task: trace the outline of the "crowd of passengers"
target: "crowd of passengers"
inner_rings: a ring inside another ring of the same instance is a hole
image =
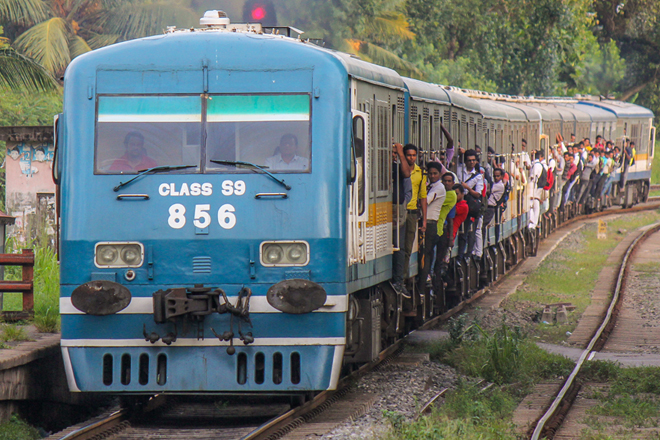
[[[418,148],[412,144],[394,144],[393,161],[394,200],[393,205],[394,242],[393,269],[393,287],[405,297],[409,297],[404,279],[412,252],[417,229],[419,233],[419,289],[423,294],[429,282],[438,293],[441,283],[451,283],[448,267],[452,249],[456,245],[459,257],[481,260],[484,244],[488,245],[487,226],[500,225],[511,192],[522,189],[529,183],[529,196],[519,201],[521,209],[529,213],[529,229],[535,232],[539,222],[541,206],[547,199],[549,208],[544,215],[576,205],[580,213],[585,207],[610,206],[614,177],[619,173],[619,189],[625,185],[629,167],[634,163],[635,143],[625,140],[622,150],[611,141],[605,141],[599,134],[593,145],[588,138],[578,141],[572,134],[570,142],[565,142],[560,134],[556,134],[556,144],[550,148],[548,159],[542,150],[527,152],[527,140],[521,140],[521,153],[511,155],[508,161],[505,155],[496,155],[492,147],[487,148],[486,160],[482,160],[481,147],[465,150],[458,145],[454,149],[454,141],[445,127],[440,126],[447,141],[447,148],[432,156],[423,169],[417,164]],[[495,242],[499,241],[499,228],[494,228]]]

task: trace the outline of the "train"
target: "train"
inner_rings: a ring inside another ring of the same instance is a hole
[[[392,287],[393,220],[392,142],[417,144],[420,164],[448,146],[440,131],[441,123],[464,148],[491,147],[508,161],[521,154],[520,141],[527,138],[530,150],[548,149],[556,133],[594,138],[598,133],[621,144],[626,135],[636,141],[636,161],[617,200],[625,205],[643,201],[648,195],[655,133],[652,111],[630,103],[587,98],[534,98],[492,94],[427,83],[401,76],[395,71],[305,40],[295,28],[231,23],[223,12],[209,11],[196,29],[168,28],[164,34],[111,45],[74,58],[64,76],[64,110],[55,120],[56,147],[53,176],[58,186],[61,347],[69,389],[76,392],[140,396],[159,394],[259,394],[297,396],[335,388],[342,374],[376,358],[386,346],[445,310],[442,292],[419,293],[412,282],[418,271],[417,247],[413,249],[408,275],[412,296],[406,299]],[[495,226],[488,228],[482,261],[458,258],[454,249],[450,266],[457,282],[447,287],[465,301],[482,281],[492,282],[532,251],[528,227],[529,187],[513,189],[507,208]],[[541,221],[542,236],[565,220],[552,213]]]

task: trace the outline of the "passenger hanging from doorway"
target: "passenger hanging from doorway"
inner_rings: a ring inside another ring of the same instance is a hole
[[[396,142],[393,146],[393,165],[392,169],[393,189],[393,201],[392,205],[393,211],[393,248],[394,246],[393,259],[392,284],[397,293],[408,296],[404,285],[404,273],[405,253],[404,246],[407,211],[406,207],[412,198],[412,188],[410,176],[410,168],[404,155],[403,146]]]
[[[412,188],[412,198],[407,205],[407,214],[405,228],[405,242],[404,247],[405,251],[404,276],[406,279],[409,272],[409,265],[416,233],[419,228],[420,233],[420,237],[425,234],[427,222],[427,200],[426,177],[421,168],[416,164],[417,156],[417,147],[412,144],[406,144],[403,149],[406,160],[410,170],[410,177]],[[422,226],[418,226],[421,214]]]
[[[483,236],[486,236],[487,227],[494,221],[494,225],[498,227],[498,218],[497,211],[502,205],[506,190],[506,185],[503,179],[504,175],[504,171],[498,167],[493,170],[494,182],[488,200],[488,207],[483,216]],[[499,242],[499,228],[495,227],[495,243]]]
[[[457,174],[465,195],[465,199],[469,208],[469,215],[465,222],[464,232],[459,235],[459,247],[458,252],[459,256],[472,255],[475,246],[476,236],[476,228],[483,214],[482,194],[484,187],[484,179],[477,167],[477,156],[475,150],[466,150],[463,155],[463,163],[459,163],[457,167]]]
[[[530,176],[530,182],[533,193],[531,198],[529,230],[532,230],[537,228],[540,213],[540,206],[544,193],[544,188],[547,184],[547,168],[543,165],[544,157],[544,152],[540,150],[535,153],[535,159],[532,165]]]
[[[428,184],[427,189],[427,207],[426,228],[423,254],[421,255],[419,277],[418,283],[420,294],[425,295],[427,288],[427,277],[429,276],[434,254],[435,248],[439,240],[438,233],[438,222],[443,205],[446,198],[446,188],[441,180],[442,172],[442,164],[432,161],[427,163]]]
[[[443,281],[446,281],[446,277],[448,266],[448,261],[445,257],[451,254],[450,249],[454,246],[453,222],[456,210],[454,209],[458,198],[453,186],[456,186],[454,174],[446,171],[442,176],[442,183],[445,188],[446,195],[438,217],[437,228],[437,249],[433,272],[433,289],[438,301],[442,300],[440,293],[444,291]],[[459,186],[461,193],[463,188]]]

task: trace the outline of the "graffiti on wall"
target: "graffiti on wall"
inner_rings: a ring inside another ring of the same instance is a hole
[[[7,157],[5,161],[6,179],[6,208],[8,213],[16,218],[15,224],[7,228],[7,234],[19,242],[27,244],[36,240],[44,244],[54,245],[56,233],[55,208],[55,186],[52,180],[51,174],[54,149],[52,144],[43,142],[17,142],[7,141]]]
[[[21,143],[16,145],[7,146],[7,157],[15,161],[19,161],[19,164],[21,172],[24,176],[30,178],[35,174],[39,172],[39,168],[32,163],[35,162],[50,162],[51,169],[54,152],[52,145],[45,144],[41,145],[32,145],[24,143]]]

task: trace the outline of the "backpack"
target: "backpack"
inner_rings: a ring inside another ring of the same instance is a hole
[[[464,198],[467,204],[469,209],[468,216],[476,219],[480,218],[487,209],[487,202],[485,197],[481,195],[477,197],[472,196],[468,191]],[[471,180],[481,174],[477,172],[468,179],[467,179],[465,183],[469,182]]]
[[[546,188],[544,187],[548,185],[548,174],[546,169],[541,163],[542,168],[542,172],[538,179],[537,184],[537,188]]]
[[[547,184],[544,186],[543,187],[544,190],[550,190],[552,187],[554,183],[554,175],[553,170],[548,170],[546,178],[547,180]]]

